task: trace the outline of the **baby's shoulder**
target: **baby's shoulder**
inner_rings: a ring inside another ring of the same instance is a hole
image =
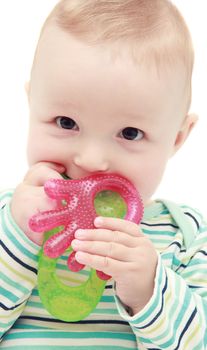
[[[192,244],[199,235],[203,235],[204,233],[207,237],[207,222],[203,215],[202,214],[197,208],[192,208],[194,207],[184,204],[179,204],[171,201],[165,200],[161,200],[164,205],[168,210],[170,215],[176,223],[180,231],[182,231],[184,238],[185,244],[187,248]]]

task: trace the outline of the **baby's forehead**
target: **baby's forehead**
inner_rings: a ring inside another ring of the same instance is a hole
[[[152,40],[127,40],[124,38],[114,37],[113,40],[94,40],[90,41],[77,35],[58,25],[53,20],[46,23],[39,39],[36,52],[41,48],[44,49],[44,45],[49,46],[49,45],[58,46],[59,42],[59,37],[63,32],[68,35],[68,39],[72,37],[76,40],[81,42],[87,46],[92,47],[100,48],[100,51],[107,52],[113,61],[122,58],[127,58],[137,64],[150,67],[156,67],[160,73],[165,72],[182,64],[184,69],[192,68],[193,63],[193,59],[192,55],[187,55],[184,53],[185,49],[178,48],[174,43],[174,39],[166,38],[166,42],[161,38],[155,36]],[[61,47],[62,53],[64,55],[64,47]],[[70,43],[70,40],[67,42]],[[188,59],[187,61],[186,55]]]
[[[184,88],[182,67],[177,67],[172,69],[164,65],[158,67],[155,63],[152,58],[147,61],[143,59],[137,60],[131,57],[131,52],[128,48],[124,49],[118,42],[116,49],[97,43],[91,46],[78,39],[54,25],[50,25],[45,30],[40,41],[33,70],[31,77],[31,84],[34,89],[39,90],[44,88],[44,94],[48,93],[52,97],[61,95],[65,97],[61,101],[67,100],[66,92],[71,91],[80,91],[84,89],[84,84],[88,83],[87,89],[95,90],[101,87],[106,101],[111,100],[111,95],[107,98],[108,93],[106,87],[114,86],[114,95],[120,91],[119,96],[123,96],[122,101],[126,96],[126,101],[130,100],[130,94],[133,95],[135,89],[139,98],[139,104],[145,100],[144,96],[148,96],[148,91],[154,92],[150,97],[150,104],[154,101],[156,105],[156,98],[160,98],[166,99],[166,92],[170,95],[181,95],[181,87]],[[136,110],[136,98],[134,103],[131,99],[132,110]],[[115,84],[122,84],[122,91],[117,85]],[[157,94],[159,88],[159,97]]]
[[[107,52],[112,60],[119,60],[124,63],[123,57],[127,58],[140,68],[143,67],[151,70],[155,70],[159,79],[173,79],[172,74],[182,71],[182,76],[185,81],[186,90],[190,91],[191,87],[191,79],[193,63],[193,52],[190,34],[182,17],[174,6],[168,0],[123,0],[110,2],[97,0],[77,0],[73,1],[69,0],[61,0],[49,16],[43,27],[38,44],[34,61],[39,58],[38,51],[44,51],[44,46],[54,46],[64,55],[65,46],[60,47],[58,35],[52,35],[48,29],[58,29],[55,34],[63,32],[68,35],[68,37],[72,36],[87,46],[103,48],[103,52]],[[47,61],[51,58],[47,56]]]

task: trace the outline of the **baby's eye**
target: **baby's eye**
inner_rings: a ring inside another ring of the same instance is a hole
[[[121,131],[119,135],[123,138],[127,140],[134,140],[136,141],[142,139],[144,135],[143,131],[142,131],[139,129],[132,127],[127,127],[125,128]]]
[[[61,128],[66,129],[78,130],[78,127],[75,121],[72,119],[68,117],[62,116],[58,116],[57,118],[56,116],[56,121],[57,125]]]

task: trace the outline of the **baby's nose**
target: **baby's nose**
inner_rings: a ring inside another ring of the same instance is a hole
[[[81,149],[74,157],[74,164],[85,171],[90,172],[97,172],[102,171],[100,172],[107,171],[109,168],[109,163],[107,154],[105,150],[93,144],[93,145],[88,146]]]

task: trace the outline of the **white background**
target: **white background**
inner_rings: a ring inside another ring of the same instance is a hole
[[[27,101],[24,89],[24,83],[28,80],[31,63],[42,23],[48,13],[56,3],[56,0],[0,0],[0,163],[0,188],[14,187],[21,179],[27,169],[26,156],[26,139],[28,124],[28,112]],[[196,57],[193,79],[193,97],[191,111],[196,112],[200,117],[199,122],[184,146],[170,161],[161,185],[157,190],[156,197],[162,197],[179,202],[184,202],[202,210],[205,215],[207,214],[206,204],[207,186],[207,110],[206,102],[207,98],[207,23],[206,0],[173,0],[181,11],[190,29],[193,39]]]

